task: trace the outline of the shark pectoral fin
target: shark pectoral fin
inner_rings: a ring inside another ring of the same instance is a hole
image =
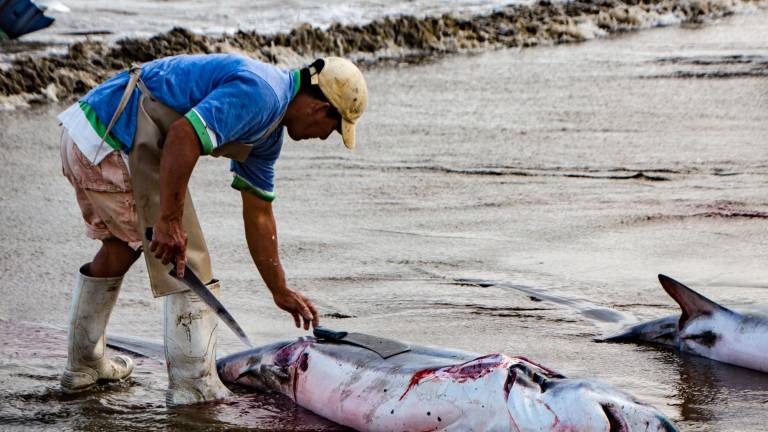
[[[710,300],[695,291],[671,278],[660,273],[658,277],[661,284],[664,289],[680,306],[682,311],[678,326],[681,330],[687,322],[697,317],[705,315],[711,315],[717,311],[731,312],[729,310]]]

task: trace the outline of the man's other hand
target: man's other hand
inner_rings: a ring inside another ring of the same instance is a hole
[[[162,260],[163,265],[175,260],[177,277],[182,278],[184,274],[186,260],[187,234],[180,220],[176,219],[166,221],[161,218],[155,225],[153,229],[153,237],[150,246],[150,251],[154,254],[155,258]]]
[[[273,297],[276,305],[282,309],[292,314],[296,327],[300,329],[303,325],[304,330],[309,330],[310,322],[313,327],[319,326],[319,315],[312,302],[300,293],[286,288],[273,293]]]

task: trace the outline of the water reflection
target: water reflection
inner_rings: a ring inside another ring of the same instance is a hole
[[[148,358],[134,358],[136,367],[131,378],[125,382],[100,385],[94,390],[74,395],[62,393],[57,380],[66,360],[66,332],[60,329],[42,327],[38,325],[0,321],[0,334],[7,336],[0,346],[0,422],[4,427],[21,427],[35,429],[67,429],[87,431],[116,430],[154,430],[167,428],[189,431],[242,429],[297,431],[343,431],[348,430],[299,407],[286,397],[279,394],[254,394],[244,389],[234,389],[238,397],[228,402],[197,405],[172,409],[167,409],[164,402],[164,393],[167,384],[165,366],[162,362]]]
[[[681,420],[699,423],[731,423],[733,419],[741,423],[744,419],[742,414],[748,411],[753,412],[755,406],[763,405],[768,402],[768,375],[755,371],[680,352],[659,348],[659,359],[669,371],[674,381],[670,383],[675,395],[671,396],[678,401]]]

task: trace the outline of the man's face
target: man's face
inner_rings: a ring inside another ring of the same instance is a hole
[[[341,131],[341,116],[335,108],[330,103],[307,97],[302,103],[302,115],[292,123],[286,125],[290,137],[294,140],[299,140],[315,138],[319,138],[325,140],[334,130]]]

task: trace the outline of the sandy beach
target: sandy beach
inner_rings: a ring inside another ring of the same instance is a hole
[[[757,9],[706,23],[659,28],[576,44],[496,50],[369,69],[370,106],[359,128],[359,149],[348,153],[337,136],[325,141],[286,142],[277,170],[276,212],[282,257],[289,283],[317,302],[326,326],[478,352],[524,355],[570,376],[600,378],[658,407],[686,431],[755,431],[765,427],[768,376],[659,348],[595,343],[591,339],[640,321],[677,313],[677,308],[655,281],[658,273],[668,274],[735,310],[768,311],[767,250],[768,100],[768,11]],[[133,428],[333,430],[337,427],[279,398],[248,395],[224,405],[172,413],[164,408],[165,365],[141,360],[132,384],[77,399],[58,394],[58,376],[66,360],[65,325],[75,271],[97,250],[97,243],[86,238],[71,188],[60,172],[57,115],[67,104],[47,104],[0,114],[0,226],[2,279],[0,373],[0,421],[5,429],[70,429]],[[227,160],[201,159],[190,184],[211,251],[216,277],[223,281],[222,299],[257,344],[302,335],[275,306],[251,262],[244,242],[239,194],[230,188]],[[162,302],[152,298],[143,266],[137,265],[129,272],[108,332],[160,341],[162,334]],[[224,329],[220,330],[220,354],[242,349],[235,337]]]

